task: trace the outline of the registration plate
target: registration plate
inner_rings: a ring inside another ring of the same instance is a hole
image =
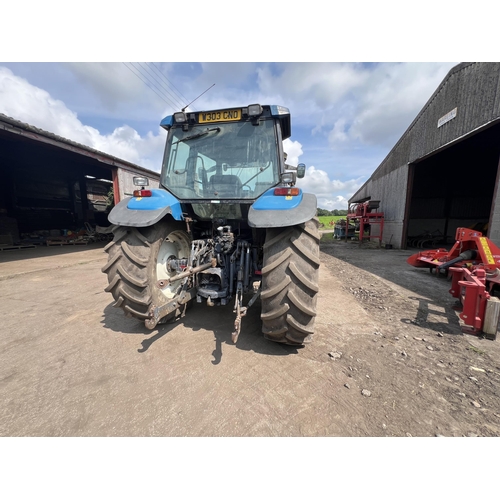
[[[209,123],[225,121],[236,121],[241,120],[242,116],[241,109],[231,109],[227,110],[216,111],[206,112],[199,112],[198,123]]]

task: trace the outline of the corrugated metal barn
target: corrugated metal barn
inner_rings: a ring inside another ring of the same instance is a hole
[[[17,242],[27,238],[30,233],[49,231],[53,234],[65,230],[76,230],[87,222],[92,226],[108,226],[107,216],[113,205],[125,196],[131,196],[133,191],[133,176],[144,176],[149,178],[151,187],[159,187],[159,174],[125,161],[0,114],[0,175],[3,192],[0,198],[0,243]]]
[[[485,232],[492,241],[500,246],[500,192],[497,188],[500,154],[500,63],[461,63],[450,70],[448,74],[401,138],[369,179],[348,202],[355,203],[371,200],[380,200],[380,210],[385,213],[384,242],[390,241],[396,247],[405,248],[426,235],[444,243],[453,241],[457,227],[474,227]]]

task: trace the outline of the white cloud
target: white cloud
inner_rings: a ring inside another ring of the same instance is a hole
[[[161,167],[161,161],[166,137],[166,133],[160,133],[156,136],[150,132],[145,137],[141,137],[134,129],[126,125],[117,128],[110,134],[103,136],[96,131],[92,141],[94,148],[108,153],[154,171],[160,171]]]
[[[332,146],[349,141],[359,141],[365,144],[382,144],[387,147],[393,145],[413,120],[437,87],[455,63],[384,63],[372,64],[350,63],[285,63],[274,65],[266,65],[258,69],[258,85],[262,93],[276,96],[277,102],[284,102],[291,109],[297,121],[310,127],[313,134],[324,131]]]
[[[302,149],[302,145],[297,141],[293,141],[289,139],[285,139],[283,142],[283,147],[284,151],[287,155],[287,159],[286,164],[293,166],[297,166],[299,162],[299,158],[303,153]]]
[[[343,143],[348,140],[348,134],[346,130],[346,120],[342,118],[336,121],[328,136],[328,141],[329,139],[330,144]]]
[[[101,63],[66,63],[66,65],[80,82],[89,87],[93,92],[93,94],[99,98],[101,105],[111,110],[115,110],[119,103],[125,102],[129,103],[138,100],[140,96],[144,91],[144,86],[140,79],[133,74],[129,68],[140,74],[138,69],[133,66],[127,66],[121,63]],[[155,98],[152,92],[150,97]],[[142,66],[136,65],[142,70]]]
[[[367,73],[361,70],[359,63],[284,63],[272,67],[268,65],[258,69],[258,82],[261,92],[268,94],[274,94],[279,88],[279,93],[286,101],[299,102],[303,103],[303,112],[312,111],[310,105],[314,106],[314,111],[328,108],[341,99],[354,87],[359,87],[367,78]]]
[[[362,185],[366,178],[364,177],[343,181],[336,179],[330,179],[329,173],[323,170],[311,166],[306,169],[306,174],[303,179],[298,179],[296,185],[305,191],[316,195],[318,200],[318,207],[330,210],[347,208],[348,200]],[[284,150],[287,154],[287,163],[295,167],[300,161],[299,157],[303,154],[301,142],[286,139],[283,144]]]
[[[358,139],[367,144],[384,144],[390,147],[396,142],[417,115],[436,89],[453,65],[448,63],[426,63],[416,64],[403,63],[379,65],[372,73],[369,85],[362,87],[356,95],[358,103],[356,115],[350,117],[353,124],[349,132],[352,139]]]
[[[68,109],[62,101],[52,98],[48,92],[32,85],[27,81],[14,75],[9,69],[0,66],[0,112],[17,120],[21,121],[66,138],[139,165],[152,170],[160,171],[165,135],[160,128],[157,136],[150,132],[145,136],[141,137],[135,130],[126,125],[116,128],[111,134],[103,135],[95,128],[82,124],[76,113]]]
[[[141,62],[116,62],[114,63],[65,63],[60,65],[72,73],[76,92],[81,92],[78,96],[67,95],[67,104],[73,109],[79,110],[89,116],[141,121],[158,120],[169,114],[178,111],[188,103],[172,86],[167,77],[168,72],[173,70],[170,66]]]
[[[347,208],[347,201],[362,185],[365,179],[361,177],[344,181],[336,179],[330,179],[329,174],[325,171],[311,166],[306,169],[306,173],[305,177],[297,181],[297,186],[302,188],[305,191],[316,195],[318,199],[318,207],[329,209],[339,208],[343,209]]]
[[[335,209],[342,210],[348,210],[348,199],[340,195],[333,198],[334,199],[330,198],[318,197],[318,208],[322,208],[330,211]]]
[[[339,192],[354,192],[361,187],[363,178],[351,179],[347,181],[331,180],[327,172],[321,169],[317,169],[313,166],[311,166],[306,169],[306,176],[302,179],[300,179],[301,187],[310,191],[318,195],[333,194]]]

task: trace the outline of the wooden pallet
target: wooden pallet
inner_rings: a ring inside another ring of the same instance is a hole
[[[35,245],[0,245],[0,251],[15,250],[20,249],[24,249],[35,248]]]
[[[46,242],[45,242],[47,246],[53,246],[74,245],[87,245],[89,240],[73,239],[53,238],[51,239],[47,239]]]

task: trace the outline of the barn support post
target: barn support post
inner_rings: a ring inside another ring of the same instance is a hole
[[[408,228],[409,224],[411,204],[413,188],[414,176],[415,164],[411,163],[408,163],[408,173],[406,195],[404,217],[403,222],[402,239],[400,247],[402,249],[407,249]]]
[[[118,173],[118,172],[117,168],[113,168],[112,171],[113,190],[114,202],[115,205],[119,203],[121,201],[120,196]]]

